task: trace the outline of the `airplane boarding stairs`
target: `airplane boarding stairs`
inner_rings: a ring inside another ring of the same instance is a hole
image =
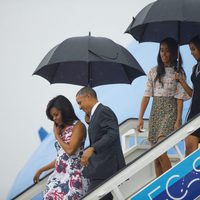
[[[149,200],[154,199],[165,200],[169,200],[173,199],[180,200],[184,199],[189,200],[197,199],[200,194],[200,150],[196,151],[185,159],[177,144],[194,131],[200,127],[200,115],[199,115],[179,129],[155,146],[151,147],[147,141],[148,130],[142,133],[138,133],[135,128],[136,128],[137,119],[128,119],[120,125],[120,130],[122,146],[126,163],[126,167],[112,176],[97,188],[86,195],[81,199],[88,200],[94,200],[99,199],[111,191],[115,200],[123,200],[127,199],[132,200]],[[176,154],[168,154],[173,165],[172,169],[156,179],[154,165],[153,163],[155,159],[171,148],[175,148]],[[21,200],[41,200],[41,193],[44,189],[48,176],[48,175],[37,184],[31,186],[12,199]],[[144,129],[147,130],[148,120],[144,120]]]

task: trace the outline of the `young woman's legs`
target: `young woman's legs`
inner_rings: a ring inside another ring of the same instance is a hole
[[[168,153],[165,153],[163,154],[155,160],[155,166],[156,176],[158,177],[171,168],[171,163],[167,154]]]
[[[185,154],[187,156],[197,149],[198,149],[199,139],[198,137],[191,135],[189,135],[185,140],[186,151]]]
[[[158,177],[171,168],[171,163],[169,158],[167,154],[168,153],[164,153],[155,160],[155,168],[156,176]],[[166,137],[161,136],[159,137],[157,142],[159,142],[165,138]]]
[[[156,177],[160,177],[158,176],[162,175],[163,172],[162,171],[161,165],[158,158],[154,161],[155,167],[155,168]]]

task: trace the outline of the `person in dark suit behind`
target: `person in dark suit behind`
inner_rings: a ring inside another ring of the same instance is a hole
[[[84,152],[81,158],[81,162],[84,167],[83,173],[86,177],[90,179],[89,191],[97,186],[116,172],[125,166],[125,162],[121,147],[118,122],[117,118],[113,111],[108,107],[103,105],[98,101],[96,92],[92,88],[88,87],[84,87],[79,90],[76,96],[76,100],[78,104],[80,109],[84,111],[87,116],[90,116],[90,120],[88,130],[90,145]],[[110,193],[101,199],[112,199],[112,195]]]

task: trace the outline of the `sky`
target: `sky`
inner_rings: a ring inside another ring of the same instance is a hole
[[[67,96],[74,105],[75,103],[75,94],[81,87],[67,84],[57,84],[51,85],[44,79],[38,76],[32,76],[32,74],[48,51],[56,45],[69,37],[84,36],[90,32],[94,36],[108,37],[126,48],[134,39],[129,34],[123,34],[132,19],[144,6],[153,1],[149,0],[102,0],[100,1],[94,0],[13,0],[0,0],[0,43],[1,69],[0,90],[1,94],[0,103],[0,119],[1,123],[0,140],[0,175],[1,179],[0,184],[0,199],[5,199],[12,184],[17,174],[36,149],[40,143],[37,133],[39,128],[43,126],[49,133],[52,129],[52,123],[46,117],[45,113],[46,105],[50,99],[59,94]]]

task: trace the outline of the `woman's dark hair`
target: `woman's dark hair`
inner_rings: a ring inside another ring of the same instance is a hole
[[[170,62],[176,72],[180,72],[184,74],[185,76],[184,68],[183,70],[182,63],[182,58],[180,52],[179,53],[179,64],[178,61],[178,43],[172,38],[165,38],[160,42],[159,53],[158,51],[157,61],[158,65],[157,70],[157,74],[154,81],[160,80],[158,81],[163,84],[161,80],[162,77],[165,73],[165,67],[163,62],[162,61],[160,54],[160,49],[162,44],[166,44],[168,47],[170,54]]]
[[[198,35],[194,37],[189,41],[189,43],[193,43],[200,52],[200,36]]]
[[[54,107],[61,111],[62,119],[64,124],[72,125],[75,120],[78,120],[78,118],[75,113],[73,107],[71,103],[65,96],[59,95],[50,100],[49,103],[47,105],[46,112],[47,118],[53,121],[53,118],[50,113],[50,110]]]

